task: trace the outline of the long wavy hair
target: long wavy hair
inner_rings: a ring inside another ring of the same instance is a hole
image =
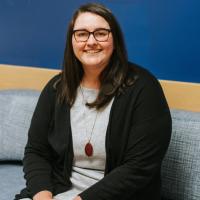
[[[73,30],[75,22],[80,13],[88,12],[96,14],[104,18],[108,23],[111,29],[113,38],[114,47],[115,47],[111,56],[109,64],[106,66],[99,76],[100,86],[98,95],[95,101],[87,104],[88,107],[93,108],[95,107],[97,110],[107,105],[114,96],[122,93],[125,87],[134,84],[134,78],[127,78],[128,66],[127,52],[126,51],[123,35],[120,27],[117,21],[111,11],[104,6],[100,4],[94,3],[88,3],[81,6],[74,14],[70,23],[68,27],[66,43],[64,54],[63,68],[59,82],[59,87],[58,98],[59,102],[67,102],[71,107],[74,103],[76,98],[78,88],[83,77],[84,73],[82,66],[80,62],[76,57],[73,50],[72,43]]]

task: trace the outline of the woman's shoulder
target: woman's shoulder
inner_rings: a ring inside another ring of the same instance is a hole
[[[41,92],[41,95],[39,95],[45,99],[51,100],[55,99],[57,91],[57,86],[60,81],[61,75],[61,73],[60,73],[56,75],[51,78],[46,84]]]
[[[61,78],[61,72],[59,73],[54,76],[48,81],[47,85],[52,86],[53,86],[59,82]]]
[[[129,67],[128,77],[132,77],[133,79],[133,76],[135,81],[133,85],[134,88],[137,84],[138,87],[142,87],[146,85],[151,85],[155,87],[157,86],[160,87],[160,84],[158,80],[152,72],[146,68],[143,67],[134,63],[130,62],[128,63]]]
[[[164,96],[163,90],[159,81],[148,69],[145,69],[145,68],[133,63],[129,63],[130,72],[129,70],[128,76],[135,77],[135,81],[131,86],[127,88],[130,93],[134,95],[145,94],[147,95],[145,96],[149,96],[149,95],[153,97],[153,96],[163,98]]]
[[[128,75],[131,76],[135,76],[137,80],[144,81],[157,80],[157,78],[155,76],[150,70],[139,65],[131,62],[128,63],[129,67],[129,71]]]
[[[51,91],[55,91],[57,87],[57,86],[59,83],[61,79],[61,73],[57,74],[50,79],[47,83],[44,88],[45,90],[45,88]]]
[[[137,65],[133,63],[129,63],[130,69],[130,76],[136,76],[137,78],[133,85],[132,86],[128,88],[129,94],[131,94],[134,98],[132,99],[137,99],[138,103],[140,100],[140,103],[143,102],[143,104],[147,105],[147,107],[150,106],[156,110],[154,111],[161,111],[164,107],[164,110],[168,109],[168,107],[166,99],[163,90],[159,81],[149,70]]]

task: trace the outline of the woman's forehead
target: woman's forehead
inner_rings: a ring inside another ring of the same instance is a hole
[[[105,28],[109,29],[110,27],[108,23],[104,18],[99,15],[89,12],[83,12],[85,13],[80,13],[75,21],[74,25],[74,29],[86,29],[90,31],[92,31],[98,28]]]

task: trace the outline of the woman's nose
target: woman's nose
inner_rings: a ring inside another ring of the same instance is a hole
[[[88,40],[87,39],[87,44],[97,44],[97,42],[93,34],[90,34]]]

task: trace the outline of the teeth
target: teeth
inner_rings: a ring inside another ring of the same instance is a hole
[[[90,53],[97,53],[101,50],[88,50],[85,52]]]

